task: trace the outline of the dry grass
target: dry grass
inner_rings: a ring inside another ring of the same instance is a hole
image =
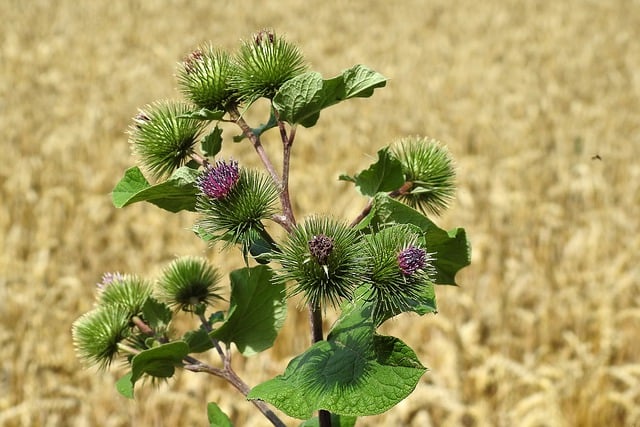
[[[364,63],[390,77],[389,85],[369,100],[349,102],[324,113],[319,128],[298,132],[293,181],[298,214],[334,209],[351,218],[362,204],[347,185],[332,180],[341,172],[356,172],[383,145],[405,134],[427,134],[446,142],[459,162],[459,201],[440,222],[446,227],[465,226],[474,246],[473,265],[460,276],[461,288],[439,288],[440,315],[423,318],[404,317],[385,328],[416,348],[423,363],[431,368],[410,397],[384,416],[362,419],[358,425],[471,426],[640,426],[640,226],[640,3],[636,1],[401,1],[342,2],[338,1],[243,2],[243,10],[226,1],[118,2],[0,1],[0,121],[1,137],[0,209],[0,426],[154,426],[205,425],[204,402],[217,399],[239,425],[264,425],[253,409],[216,380],[186,373],[158,389],[142,388],[135,403],[117,396],[113,384],[118,374],[82,370],[75,357],[69,333],[71,322],[92,305],[93,285],[105,270],[153,274],[175,255],[200,254],[207,248],[185,231],[194,218],[187,214],[173,216],[150,206],[113,209],[107,194],[131,161],[124,131],[138,106],[162,97],[175,97],[174,64],[187,51],[206,39],[228,49],[256,29],[271,25],[299,44],[314,67],[328,76],[356,63]],[[273,351],[237,364],[254,384],[282,370],[291,356],[308,345],[303,314],[291,316]],[[235,146],[234,157],[256,162],[249,146]],[[228,258],[211,251],[211,257],[228,264]],[[318,176],[326,176],[329,184],[319,187]]]

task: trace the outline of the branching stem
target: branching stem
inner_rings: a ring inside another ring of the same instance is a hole
[[[230,366],[226,366],[222,369],[213,367],[198,360],[188,355],[184,360],[188,363],[183,366],[186,370],[194,372],[202,372],[222,378],[232,385],[246,397],[250,390],[250,388],[233,370]],[[252,402],[275,427],[287,427],[284,423],[263,401],[257,400],[251,400],[251,404]]]

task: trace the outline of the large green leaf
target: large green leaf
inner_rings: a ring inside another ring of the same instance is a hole
[[[470,264],[471,258],[471,250],[464,228],[456,228],[447,232],[437,226],[420,212],[380,192],[375,198],[371,213],[368,219],[370,233],[392,224],[411,224],[420,228],[423,233],[423,242],[429,252],[435,253],[435,259],[433,263],[436,273],[434,280],[435,284],[450,285],[456,285],[455,276],[460,269]]]
[[[354,182],[361,194],[372,197],[379,192],[386,192],[395,190],[401,187],[404,183],[404,175],[402,171],[402,165],[399,160],[392,156],[389,152],[389,148],[386,147],[378,151],[378,160],[369,166],[369,168],[352,177],[345,175],[341,175],[339,179],[342,180]]]
[[[235,270],[230,274],[231,286],[230,308],[228,317],[222,325],[211,333],[211,337],[226,343],[234,343],[241,353],[246,356],[258,353],[271,347],[284,323],[286,316],[286,298],[284,285],[272,283],[273,271],[266,264],[254,267]]]
[[[306,127],[310,127],[316,124],[321,110],[347,99],[358,97],[371,97],[375,88],[386,86],[386,78],[380,74],[363,65],[357,65],[344,71],[341,75],[328,80],[323,80],[320,74],[316,72],[310,72],[302,74],[286,82],[282,85],[273,99],[273,105],[279,113],[280,119],[292,124],[300,124]]]
[[[253,388],[247,398],[267,401],[290,416],[302,419],[308,419],[313,412],[322,409],[339,415],[354,416],[375,415],[386,411],[408,396],[414,389],[426,368],[420,363],[412,349],[395,337],[376,335],[368,304],[358,303],[350,304],[344,308],[342,317],[336,324],[326,341],[320,341],[290,362],[284,373]]]
[[[154,185],[150,184],[137,166],[128,169],[123,177],[114,188],[112,194],[112,200],[115,207],[121,208],[136,202],[146,201],[171,212],[177,212],[182,210],[195,211],[197,189],[194,184],[198,174],[197,170],[184,166],[176,170],[169,179],[161,183]]]

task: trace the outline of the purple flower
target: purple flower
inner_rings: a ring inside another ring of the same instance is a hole
[[[313,237],[308,243],[309,249],[312,256],[317,260],[319,264],[326,265],[329,257],[333,249],[334,245],[334,241],[329,237],[325,235],[321,234]]]
[[[105,272],[101,278],[101,282],[96,284],[97,288],[102,290],[114,282],[122,281],[124,279],[124,275],[118,272]]]
[[[425,268],[427,261],[427,253],[422,249],[412,246],[410,246],[400,252],[397,257],[398,265],[402,273],[406,276],[413,275],[417,271]]]
[[[214,167],[209,166],[205,172],[197,179],[196,184],[200,191],[210,198],[221,199],[227,196],[234,187],[239,179],[240,175],[237,161],[231,160],[228,165],[225,161],[217,161]]]

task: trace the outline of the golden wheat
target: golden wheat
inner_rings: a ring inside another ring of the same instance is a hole
[[[238,425],[266,425],[262,417],[218,380],[184,372],[158,389],[141,386],[134,403],[116,395],[114,384],[119,372],[84,371],[76,359],[70,337],[70,323],[93,304],[93,285],[105,270],[152,275],[176,255],[201,254],[208,249],[187,231],[194,218],[189,214],[171,215],[151,206],[135,205],[119,211],[110,205],[109,191],[132,162],[124,133],[137,107],[160,98],[176,97],[175,63],[197,44],[209,40],[222,48],[234,48],[240,39],[263,27],[273,27],[301,46],[314,68],[329,77],[356,63],[365,63],[391,79],[371,100],[349,102],[324,112],[317,129],[300,129],[295,147],[292,191],[298,215],[331,210],[352,219],[363,203],[348,185],[333,180],[342,172],[353,173],[369,163],[378,148],[404,135],[425,134],[444,141],[458,160],[458,201],[440,221],[445,227],[465,226],[473,245],[473,264],[460,275],[461,288],[438,288],[440,314],[423,318],[407,316],[393,321],[383,329],[406,340],[430,369],[411,396],[386,415],[361,419],[358,425],[471,426],[640,426],[640,161],[640,2],[631,0],[552,2],[419,0],[351,2],[329,0],[265,2],[155,1],[0,1],[0,126],[2,130],[0,178],[0,361],[0,426],[152,426],[205,425],[205,402],[216,399]],[[281,372],[292,355],[308,346],[303,313],[292,314],[274,348],[262,356],[234,362],[252,384]],[[208,250],[208,255],[229,268],[237,267],[237,255]],[[253,152],[243,144],[229,147],[236,158],[257,165]],[[276,157],[277,143],[266,144]]]

